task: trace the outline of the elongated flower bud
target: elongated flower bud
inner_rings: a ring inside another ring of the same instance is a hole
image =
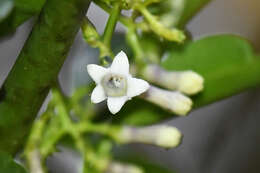
[[[176,147],[180,144],[182,137],[181,133],[180,132],[177,128],[171,126],[163,125],[155,125],[157,126],[152,126],[140,128],[130,127],[123,127],[122,131],[119,136],[119,140],[123,143],[142,143],[154,145],[159,146],[165,148],[171,148]]]
[[[178,71],[180,72],[172,71],[166,71],[160,67],[156,65],[149,65],[144,69],[143,73],[143,77],[147,80],[153,83],[168,89],[175,90],[177,90],[184,93],[188,95],[192,95],[197,93],[203,90],[203,86],[204,80],[200,75],[192,71]]]
[[[88,18],[84,18],[82,22],[82,23],[81,27],[84,40],[89,44],[94,47],[97,47],[98,45],[98,44],[100,37],[95,27]]]
[[[143,170],[140,168],[134,165],[121,163],[117,162],[114,162],[110,163],[110,164],[106,172],[107,173],[143,173]]]
[[[148,101],[157,105],[178,115],[182,115],[181,116],[185,115],[191,110],[192,104],[192,100],[179,92],[173,91],[164,90],[153,86],[150,86],[149,90],[144,94],[140,96]]]

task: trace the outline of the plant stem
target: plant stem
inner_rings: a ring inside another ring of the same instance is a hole
[[[115,3],[114,7],[106,25],[106,26],[103,36],[103,40],[106,46],[110,48],[112,36],[114,32],[117,22],[119,16],[121,11],[120,3]]]
[[[84,102],[84,106],[80,105],[82,104],[82,99],[87,95],[93,90],[93,86],[92,85],[88,85],[88,86],[81,87],[76,89],[73,94],[70,100],[69,104],[70,109],[80,118],[80,120],[84,121],[85,120],[91,120],[95,115],[94,105],[91,103],[90,99],[89,99]]]
[[[170,41],[175,41],[181,43],[185,40],[185,36],[183,32],[175,28],[171,29],[167,28],[161,23],[157,20],[155,16],[152,15],[146,7],[140,4],[139,4],[135,6],[135,9],[142,13],[142,14],[149,24],[151,29],[155,33],[160,36]]]
[[[30,171],[31,172],[43,173],[44,171],[44,167],[42,164],[42,158],[40,154],[41,154],[39,150],[39,143],[40,143],[44,128],[45,128],[46,124],[46,123],[49,119],[51,115],[47,110],[45,113],[41,115],[40,119],[35,122],[32,128],[31,133],[26,144],[24,151],[25,157],[27,164],[28,168]]]
[[[107,6],[106,4],[99,0],[93,0],[96,5],[97,5],[105,11],[110,14],[112,13],[113,9]],[[130,19],[125,16],[121,15],[119,15],[118,20],[123,24],[126,26],[130,25],[131,23]]]
[[[93,124],[89,122],[81,122],[83,123],[79,123],[77,127],[76,125],[77,131],[79,133],[96,133],[107,136],[117,141],[117,136],[122,127],[109,124]]]
[[[134,53],[134,57],[137,62],[138,68],[140,68],[144,65],[143,56],[143,52],[141,48],[141,46],[139,42],[137,34],[135,30],[135,29],[134,25],[132,28],[131,25],[128,29],[126,37],[127,39],[128,44],[130,45]]]
[[[48,0],[45,5],[31,33],[16,62],[3,85],[0,91],[0,149],[13,154],[20,148],[25,141],[34,120],[42,104],[46,97],[53,82],[54,82],[67,55],[80,26],[81,21],[85,15],[91,0]]]

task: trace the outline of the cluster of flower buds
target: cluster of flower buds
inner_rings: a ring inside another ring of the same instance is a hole
[[[144,94],[142,96],[144,99],[157,105],[178,115],[185,115],[191,110],[192,106],[192,100],[185,95],[193,95],[203,90],[203,86],[204,80],[200,75],[195,72],[191,71],[167,71],[163,69],[157,65],[147,65],[142,72],[142,76],[148,81],[164,88],[169,89],[169,90],[162,89],[155,87],[150,87],[148,91]]]
[[[133,78],[129,72],[129,64],[128,59],[125,53],[121,51],[115,58],[110,67],[106,68],[93,64],[88,65],[88,72],[97,85],[92,94],[91,99],[93,103],[98,103],[108,98],[107,102],[110,112],[114,114],[120,111],[125,102],[133,97],[141,94],[145,92],[141,97],[148,101],[160,106],[178,115],[185,115],[191,110],[192,104],[192,100],[188,97],[182,94],[192,95],[200,92],[203,88],[203,78],[196,73],[191,71],[175,72],[168,72],[155,65],[149,65],[143,70],[142,74],[144,78],[151,82],[168,89],[177,91],[170,91],[151,86],[145,81],[141,79]]]
[[[142,76],[145,80],[134,78],[129,72],[129,63],[127,55],[122,51],[116,55],[111,65],[107,68],[93,64],[89,64],[87,68],[89,75],[95,81],[96,86],[91,95],[91,102],[99,103],[107,99],[107,104],[109,111],[113,114],[118,113],[126,102],[136,96],[139,96],[145,100],[159,106],[164,109],[181,116],[186,115],[192,108],[192,100],[187,95],[195,95],[203,89],[203,78],[195,72],[191,71],[167,71],[156,65],[146,65],[142,59],[145,55],[139,44],[137,29],[155,33],[162,40],[166,40],[181,43],[186,39],[184,32],[176,28],[175,26],[180,18],[180,15],[184,9],[185,1],[183,0],[164,1],[159,4],[160,0],[140,1],[123,0],[114,4],[113,9],[109,5],[100,1],[95,1],[97,4],[110,13],[108,24],[110,24],[111,28],[115,27],[116,22],[116,18],[120,19],[122,23],[126,24],[128,29],[127,40],[132,47],[137,66],[138,74]],[[124,126],[116,127],[112,133],[108,132],[110,128],[105,128],[104,133],[111,136],[117,142],[122,144],[135,143],[141,143],[153,145],[168,149],[176,147],[179,145],[182,139],[182,134],[177,128],[166,125],[154,125],[156,126],[138,127]],[[101,57],[109,56],[113,58],[110,48],[110,44],[107,44],[107,40],[111,40],[111,32],[105,32],[102,39],[97,33],[93,25],[87,19],[85,22],[86,27],[82,27],[85,40],[93,47],[98,47],[100,50]],[[135,166],[116,162],[110,162],[106,168],[106,173],[143,173],[142,169]],[[171,11],[166,10],[162,15],[152,13],[149,9],[152,5],[163,5]],[[120,9],[132,9],[133,11],[131,19],[121,15]],[[139,16],[143,16],[143,20],[137,24],[135,21]],[[157,59],[151,62],[159,63],[159,55],[153,55],[157,57],[150,59]],[[163,88],[160,88],[150,85],[149,82]],[[171,22],[169,24],[169,18],[171,18]]]
[[[141,143],[153,145],[165,148],[171,148],[176,147],[180,144],[182,137],[182,135],[180,131],[176,128],[171,126],[165,125],[154,125],[156,126],[138,127],[133,127],[127,126],[123,127],[117,137],[119,142],[124,143]]]
[[[91,101],[94,103],[98,103],[106,99],[108,107],[111,113],[115,114],[120,111],[125,102],[135,96],[142,94],[141,97],[142,98],[157,105],[178,115],[186,115],[191,110],[192,104],[192,100],[185,95],[192,95],[200,92],[203,88],[203,78],[196,73],[191,71],[175,72],[168,72],[155,65],[149,65],[145,67],[141,74],[148,81],[163,87],[167,89],[162,89],[150,85],[145,81],[141,79],[133,78],[129,71],[129,64],[128,59],[125,53],[121,51],[121,52],[117,54],[109,68],[105,68],[94,64],[87,65],[88,73],[97,85],[91,96]],[[181,143],[182,135],[179,130],[174,127],[163,125],[158,125],[156,126],[152,126],[140,128],[135,127],[123,126],[114,139],[120,143],[142,143],[154,145],[165,148],[171,148],[176,147]],[[122,168],[119,165],[111,167],[119,170]]]

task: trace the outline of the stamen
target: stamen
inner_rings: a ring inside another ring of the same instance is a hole
[[[105,91],[107,96],[116,97],[122,96],[126,95],[127,91],[127,82],[126,77],[115,74],[108,74],[104,76],[102,80],[102,85]]]

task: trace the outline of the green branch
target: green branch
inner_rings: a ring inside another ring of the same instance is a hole
[[[95,4],[99,6],[99,7],[105,11],[110,14],[112,13],[113,9],[111,8],[101,1],[97,0],[93,0]],[[132,24],[129,18],[120,14],[118,18],[119,21],[126,26],[130,25]]]
[[[135,8],[142,14],[150,26],[151,30],[155,33],[163,38],[164,38],[170,41],[175,41],[181,43],[185,40],[185,36],[183,32],[175,28],[171,28],[171,29],[166,27],[161,23],[157,20],[156,16],[152,15],[146,7],[142,5],[138,4]]]
[[[110,47],[110,43],[112,38],[112,36],[114,32],[117,22],[119,16],[121,11],[120,3],[116,3],[111,13],[107,23],[106,26],[105,31],[103,37],[104,42],[107,47]]]
[[[51,0],[46,2],[40,15],[38,20],[33,29],[15,64],[12,69],[2,87],[0,91],[0,150],[4,150],[13,154],[19,149],[24,142],[32,125],[34,119],[48,93],[51,86],[54,82],[73,42],[74,38],[80,27],[81,20],[84,17],[90,2],[89,0]]]

